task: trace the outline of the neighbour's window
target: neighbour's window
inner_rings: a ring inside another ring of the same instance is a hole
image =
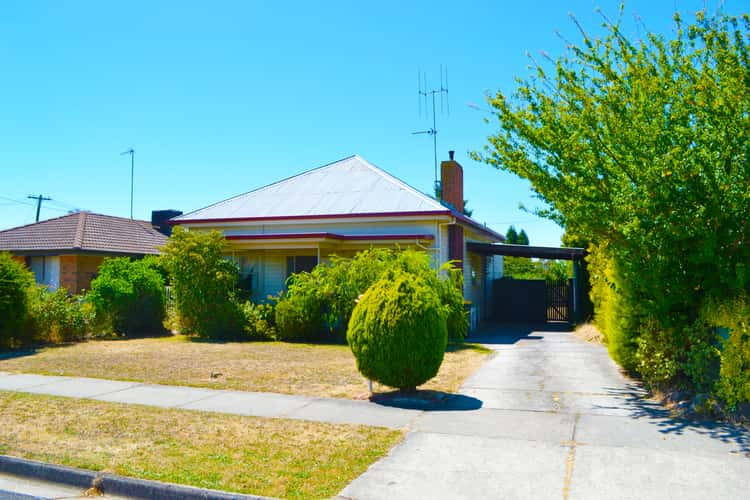
[[[302,271],[311,272],[318,262],[317,256],[289,256],[287,259],[287,277],[295,273],[304,272]]]

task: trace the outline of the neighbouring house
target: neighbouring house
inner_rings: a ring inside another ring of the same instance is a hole
[[[228,240],[232,256],[238,263],[243,277],[252,283],[253,299],[261,301],[283,289],[290,274],[311,269],[331,255],[348,256],[371,247],[393,246],[418,248],[430,252],[436,265],[452,260],[461,261],[464,274],[464,296],[471,304],[473,323],[489,313],[492,279],[502,276],[502,257],[477,253],[467,250],[467,242],[492,243],[503,241],[503,236],[463,214],[463,170],[452,158],[441,163],[442,202],[422,193],[362,158],[355,155],[177,217],[170,221],[189,230],[219,230]]]
[[[0,231],[0,251],[9,251],[15,259],[25,263],[33,272],[38,283],[47,285],[51,289],[65,287],[70,293],[78,293],[85,289],[89,289],[91,280],[96,276],[99,267],[105,257],[127,256],[136,258],[160,253],[159,248],[167,242],[167,236],[155,229],[151,222],[111,216],[87,212],[79,212],[6,230]],[[163,219],[181,214],[176,211],[160,211],[153,214]]]

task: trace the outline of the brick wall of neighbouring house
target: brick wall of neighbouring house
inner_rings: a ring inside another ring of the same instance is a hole
[[[73,255],[62,255],[60,258],[60,286],[66,288],[71,293],[78,293],[77,268],[77,256]]]
[[[78,255],[77,258],[77,293],[84,289],[89,291],[91,280],[97,275],[99,267],[105,257],[99,256]]]

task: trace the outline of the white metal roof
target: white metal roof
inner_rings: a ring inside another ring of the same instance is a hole
[[[175,218],[174,222],[186,222],[210,219],[241,219],[287,217],[344,216],[348,214],[386,214],[390,213],[447,212],[447,208],[434,199],[420,192],[362,158],[355,155],[297,175]]]

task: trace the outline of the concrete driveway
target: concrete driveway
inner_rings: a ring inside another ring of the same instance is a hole
[[[342,492],[343,497],[362,499],[432,498],[655,499],[750,499],[750,433],[736,426],[675,420],[657,404],[644,399],[641,385],[624,377],[601,346],[588,344],[565,332],[493,327],[473,339],[495,350],[495,354],[461,389],[464,396],[453,410],[425,412],[415,419],[405,440]]]

